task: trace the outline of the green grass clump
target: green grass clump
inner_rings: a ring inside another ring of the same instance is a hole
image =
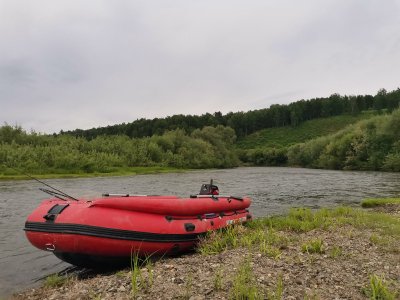
[[[371,199],[366,199],[361,202],[361,206],[365,208],[369,208],[387,205],[390,204],[399,204],[400,206],[400,198],[369,198]]]
[[[368,212],[358,209],[347,207],[340,207],[332,209],[320,209],[316,211],[312,211],[309,209],[292,209],[287,216],[279,216],[262,219],[259,223],[277,230],[285,230],[297,232],[307,232],[314,229],[327,229],[336,226],[351,225],[361,229],[370,229],[375,230],[384,235],[391,235],[400,236],[400,219],[383,213],[375,212]]]
[[[376,245],[384,246],[388,246],[390,243],[389,237],[385,236],[381,236],[374,233],[370,236],[370,242]]]
[[[343,252],[342,248],[338,246],[334,246],[329,252],[329,256],[334,259],[338,258],[339,257],[343,254]]]
[[[395,300],[398,295],[398,293],[391,291],[385,279],[375,274],[373,274],[370,278],[369,286],[365,289],[364,290],[365,294],[372,300]]]
[[[318,228],[325,229],[329,227],[333,224],[333,220],[331,217],[332,212],[326,209],[322,209],[314,212],[309,209],[299,208],[301,209],[291,209],[288,215],[284,216],[280,216],[272,217],[268,218],[263,221],[267,225],[278,230],[286,230],[298,232],[307,232],[314,229]]]
[[[311,254],[312,253],[317,253],[321,254],[325,252],[325,251],[322,239],[314,239],[303,244],[302,247],[302,252]]]
[[[267,292],[267,299],[274,300],[279,300],[283,299],[283,294],[284,288],[282,276],[281,274],[278,278],[274,291],[270,292]]]
[[[249,249],[258,248],[262,254],[275,258],[279,258],[280,254],[280,248],[285,248],[288,243],[288,239],[272,228],[268,228],[264,226],[256,225],[249,223],[248,226],[238,225],[229,226],[219,231],[210,231],[207,235],[200,243],[198,247],[199,252],[204,255],[210,255],[220,253],[228,249],[233,249],[239,247],[244,247]]]
[[[306,300],[319,300],[321,299],[315,291],[313,291],[309,294],[307,293],[305,294],[303,299]]]
[[[133,298],[136,299],[140,289],[147,293],[153,285],[154,281],[153,274],[153,263],[150,258],[150,256],[144,258],[140,258],[137,253],[131,253],[131,293]],[[142,269],[142,268],[146,268],[147,272],[147,276],[146,277]]]
[[[121,270],[117,272],[116,273],[115,275],[119,278],[122,278],[126,276],[127,272],[125,270]]]
[[[212,231],[208,232],[205,238],[201,240],[198,249],[199,252],[204,255],[210,255],[220,253],[226,250],[231,248],[235,248],[239,246],[239,237],[241,236],[241,232],[244,230],[242,226],[238,225],[233,225],[225,228],[219,231]]]
[[[230,299],[239,300],[249,299],[248,300],[264,299],[264,296],[258,290],[252,269],[250,264],[250,260],[246,259],[245,261],[241,263],[233,279],[232,287],[230,293]]]
[[[190,273],[187,278],[185,284],[184,289],[184,293],[183,297],[181,297],[182,299],[189,300],[191,296],[193,288],[193,275]]]
[[[266,241],[262,241],[264,242],[260,243],[260,249],[259,249],[261,253],[262,254],[275,259],[279,259],[281,257],[281,253],[280,249],[277,248],[268,244]]]
[[[217,291],[222,290],[223,286],[223,282],[222,280],[224,276],[223,277],[223,273],[221,269],[219,269],[215,272],[214,276],[214,280],[213,281],[214,285],[214,289]]]
[[[63,286],[66,282],[67,284],[68,278],[65,276],[61,276],[57,274],[53,274],[47,277],[46,278],[44,284],[45,287],[50,288],[58,287]]]

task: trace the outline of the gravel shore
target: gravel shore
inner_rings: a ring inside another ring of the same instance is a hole
[[[174,258],[165,258],[148,264],[137,272],[133,272],[130,268],[105,275],[98,275],[92,278],[83,279],[69,278],[58,286],[36,288],[12,295],[12,299],[118,299],[187,299],[191,300],[210,299],[237,299],[236,291],[240,274],[246,271],[244,283],[248,289],[255,289],[256,299],[369,299],[370,280],[374,275],[383,281],[393,294],[400,291],[400,244],[399,239],[380,240],[379,232],[369,229],[362,229],[349,225],[342,226],[323,229],[317,229],[300,233],[289,231],[279,232],[288,242],[280,247],[279,252],[275,257],[265,254],[256,247],[240,247],[226,250],[221,253],[213,255],[205,255],[194,253]],[[315,253],[304,251],[304,244],[315,239],[323,241],[323,249]],[[382,213],[400,218],[398,206],[391,206]],[[400,297],[399,292],[396,297]]]

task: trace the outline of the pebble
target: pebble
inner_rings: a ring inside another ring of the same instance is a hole
[[[205,290],[204,294],[207,295],[208,295],[212,294],[213,290],[214,289],[209,289]]]
[[[163,266],[165,267],[163,268],[167,269],[171,269],[174,268],[174,265],[167,264]]]
[[[192,296],[188,299],[191,300],[204,300],[205,298],[206,297],[199,295],[195,295],[197,296]]]
[[[57,293],[54,294],[49,297],[49,300],[55,300],[59,298],[61,296]]]
[[[181,278],[173,278],[173,282],[176,284],[183,284],[184,282],[185,281]]]
[[[126,289],[123,285],[121,286],[116,290],[119,292],[125,292],[126,290]]]

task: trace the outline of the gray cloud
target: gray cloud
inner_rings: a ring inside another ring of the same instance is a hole
[[[327,96],[335,92],[350,94],[376,93],[379,88],[395,89],[399,86],[397,70],[400,66],[400,0],[380,2],[375,0],[281,1],[99,1],[36,1],[0,0],[0,122],[17,123],[28,129],[49,132],[79,128],[87,128],[129,121],[143,117],[154,118],[178,113],[191,114],[219,111],[225,112],[266,107],[275,103],[287,103],[304,98]]]

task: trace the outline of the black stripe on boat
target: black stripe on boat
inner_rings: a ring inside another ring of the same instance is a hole
[[[24,231],[46,232],[51,233],[74,234],[91,236],[105,238],[140,241],[157,242],[189,242],[198,240],[199,236],[200,237],[206,234],[204,233],[178,234],[166,234],[143,232],[108,228],[93,226],[76,224],[72,224],[31,222],[27,222],[26,221]]]

